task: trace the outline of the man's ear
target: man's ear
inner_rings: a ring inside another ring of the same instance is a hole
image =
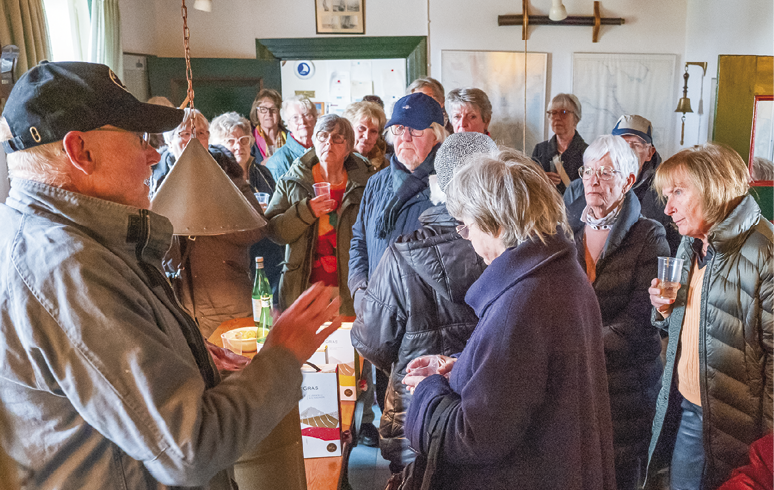
[[[95,168],[95,160],[93,152],[90,151],[88,142],[83,137],[84,133],[77,131],[71,131],[66,134],[63,140],[63,146],[74,168],[86,175],[91,175]]]

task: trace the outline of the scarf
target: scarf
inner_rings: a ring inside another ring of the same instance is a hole
[[[587,205],[584,209],[581,216],[581,220],[595,230],[601,230],[612,229],[618,218],[622,208],[623,198],[607,215],[599,218],[595,217],[593,211],[590,206]]]
[[[412,172],[397,170],[401,165],[392,171],[393,181],[393,187],[395,190],[395,194],[386,206],[381,220],[377,225],[377,233],[379,237],[383,239],[394,230],[397,220],[404,205],[412,198],[428,187],[428,182],[429,176],[434,170],[434,161],[435,155],[440,145],[436,144],[419,167]],[[397,156],[394,153],[392,157],[398,164]]]

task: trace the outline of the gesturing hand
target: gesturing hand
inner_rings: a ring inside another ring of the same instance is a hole
[[[311,356],[328,336],[336,330],[341,324],[341,316],[337,314],[340,306],[340,299],[334,288],[325,286],[321,283],[315,283],[300,296],[277,320],[267,336],[264,347],[279,345],[284,347],[292,352],[301,365]],[[318,333],[316,332],[322,324],[332,319],[331,325]]]
[[[329,195],[325,194],[314,198],[309,201],[310,209],[315,217],[319,218],[322,214],[327,214],[335,210],[337,206],[337,200],[331,199]]]

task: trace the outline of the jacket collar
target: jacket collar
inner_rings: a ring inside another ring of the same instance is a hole
[[[565,152],[565,154],[569,155],[575,153],[582,153],[580,149],[583,143],[583,140],[579,133],[576,130],[572,139]],[[549,155],[554,155],[558,153],[558,147],[557,136],[553,135],[548,144]]]
[[[544,243],[534,238],[507,249],[489,265],[479,278],[470,288],[465,298],[466,302],[474,309],[477,316],[481,319],[488,308],[505,292],[524,279],[539,273],[542,269],[559,260],[570,260],[574,262],[575,247],[561,228],[557,226],[557,232],[553,235],[546,237]]]
[[[619,248],[623,240],[640,217],[641,211],[641,206],[635,194],[630,189],[624,196],[622,207],[617,220],[611,229],[602,252],[598,261],[599,262]]]
[[[11,189],[6,204],[24,214],[53,215],[52,220],[62,222],[69,222],[83,229],[98,241],[115,252],[132,256],[139,260],[156,265],[161,263],[162,258],[170,247],[173,227],[167,218],[150,211],[80,194],[37,182],[13,178],[11,182]]]
[[[294,162],[288,171],[288,178],[293,180],[304,186],[311,193],[313,193],[312,186],[314,179],[312,175],[312,168],[319,162],[313,146]],[[346,159],[344,163],[344,168],[347,172],[348,179],[347,186],[347,191],[355,187],[365,186],[368,179],[372,174],[370,164],[361,156],[353,152]]]
[[[723,221],[713,227],[708,238],[710,245],[714,250],[723,255],[731,254],[738,250],[744,242],[754,226],[758,223],[761,217],[761,212],[759,207],[752,196],[748,193],[742,200],[726,217]]]

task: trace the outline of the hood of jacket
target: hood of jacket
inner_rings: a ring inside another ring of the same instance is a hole
[[[455,303],[464,303],[465,294],[486,266],[481,257],[476,254],[470,241],[464,239],[457,233],[455,228],[458,222],[447,213],[446,204],[427,209],[419,216],[423,227],[411,233],[401,236],[392,246],[393,250],[409,263],[415,272],[442,297]],[[476,256],[476,261],[459,260],[460,256]]]

